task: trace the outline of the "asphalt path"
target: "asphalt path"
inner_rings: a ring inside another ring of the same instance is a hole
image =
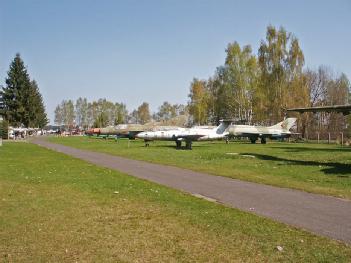
[[[39,145],[89,162],[104,167],[115,170],[143,179],[183,191],[202,198],[246,211],[310,231],[319,235],[325,236],[351,244],[351,201],[317,194],[313,194],[291,189],[282,188],[254,183],[196,172],[189,170],[170,166],[155,164],[143,161],[133,160],[117,156],[78,149],[57,144],[51,143],[43,139],[36,139],[31,142]]]

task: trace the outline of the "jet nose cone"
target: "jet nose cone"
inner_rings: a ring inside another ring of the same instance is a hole
[[[143,132],[140,133],[135,136],[138,138],[144,139],[147,138],[147,133]]]

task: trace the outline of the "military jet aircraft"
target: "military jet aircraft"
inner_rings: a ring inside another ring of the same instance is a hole
[[[120,138],[124,138],[135,139],[137,134],[138,134],[144,131],[152,131],[177,129],[179,127],[173,126],[159,126],[155,124],[143,124],[145,125],[139,124],[120,124],[118,125],[113,127],[109,127],[100,129],[100,134],[105,135],[115,135]]]
[[[192,141],[209,141],[221,139],[228,135],[227,128],[229,127],[230,121],[221,121],[220,125],[214,128],[210,128],[206,127],[206,128],[201,127],[191,128],[179,128],[168,130],[148,131],[142,132],[136,135],[137,139],[138,138],[144,139],[145,143],[145,146],[149,146],[149,142],[154,140],[171,141],[176,141],[176,148],[181,148],[182,141],[185,141],[186,149],[192,149]]]
[[[277,139],[286,138],[290,137],[293,133],[289,131],[296,121],[296,118],[288,118],[283,121],[275,125],[268,127],[261,126],[241,125],[233,125],[229,126],[228,130],[230,135],[237,137],[248,137],[252,143],[256,143],[259,137],[262,144],[266,144],[266,138],[273,139]]]
[[[91,128],[87,130],[86,129],[85,134],[90,136],[95,135],[99,135],[100,133],[100,128]]]
[[[107,135],[105,136],[112,135],[116,136],[119,138],[124,138],[135,139],[135,135],[140,132],[144,131],[144,129],[143,125],[139,124],[118,124],[120,125],[106,127],[104,128],[100,128],[99,133],[99,135]]]

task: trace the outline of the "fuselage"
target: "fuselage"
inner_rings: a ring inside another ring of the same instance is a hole
[[[200,141],[213,140],[220,139],[229,134],[226,132],[220,134],[216,132],[216,128],[212,129],[196,128],[177,128],[179,129],[168,130],[154,131],[150,131],[139,133],[136,137],[149,141],[157,140],[172,141],[187,141],[185,140]]]
[[[290,131],[281,129],[267,127],[261,126],[241,125],[233,125],[229,127],[229,134],[236,136],[244,136],[250,134],[260,137],[260,136],[271,137],[277,137],[281,136],[284,137],[288,137],[291,133]]]

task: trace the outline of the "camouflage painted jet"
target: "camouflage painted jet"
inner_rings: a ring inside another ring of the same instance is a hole
[[[124,138],[135,139],[135,135],[143,131],[144,131],[144,129],[143,125],[139,124],[118,124],[120,125],[106,127],[104,128],[100,128],[99,135],[113,135],[118,137],[119,138]]]
[[[137,139],[138,138],[144,139],[145,143],[145,146],[149,146],[150,141],[158,140],[167,141],[176,141],[176,147],[180,148],[183,141],[185,141],[186,147],[188,149],[192,149],[192,141],[209,141],[221,139],[228,135],[227,128],[229,127],[230,121],[221,121],[220,126],[213,128],[204,127],[184,128],[178,128],[169,130],[149,131],[142,132],[136,135]]]
[[[262,144],[265,144],[267,138],[272,139],[276,139],[287,138],[294,134],[289,131],[296,121],[296,118],[288,118],[283,121],[275,125],[268,127],[261,126],[239,125],[233,125],[229,126],[228,130],[230,135],[237,137],[248,137],[253,144],[260,138]]]
[[[100,128],[92,128],[87,130],[86,129],[85,134],[90,136],[95,135],[99,135],[100,133]]]

